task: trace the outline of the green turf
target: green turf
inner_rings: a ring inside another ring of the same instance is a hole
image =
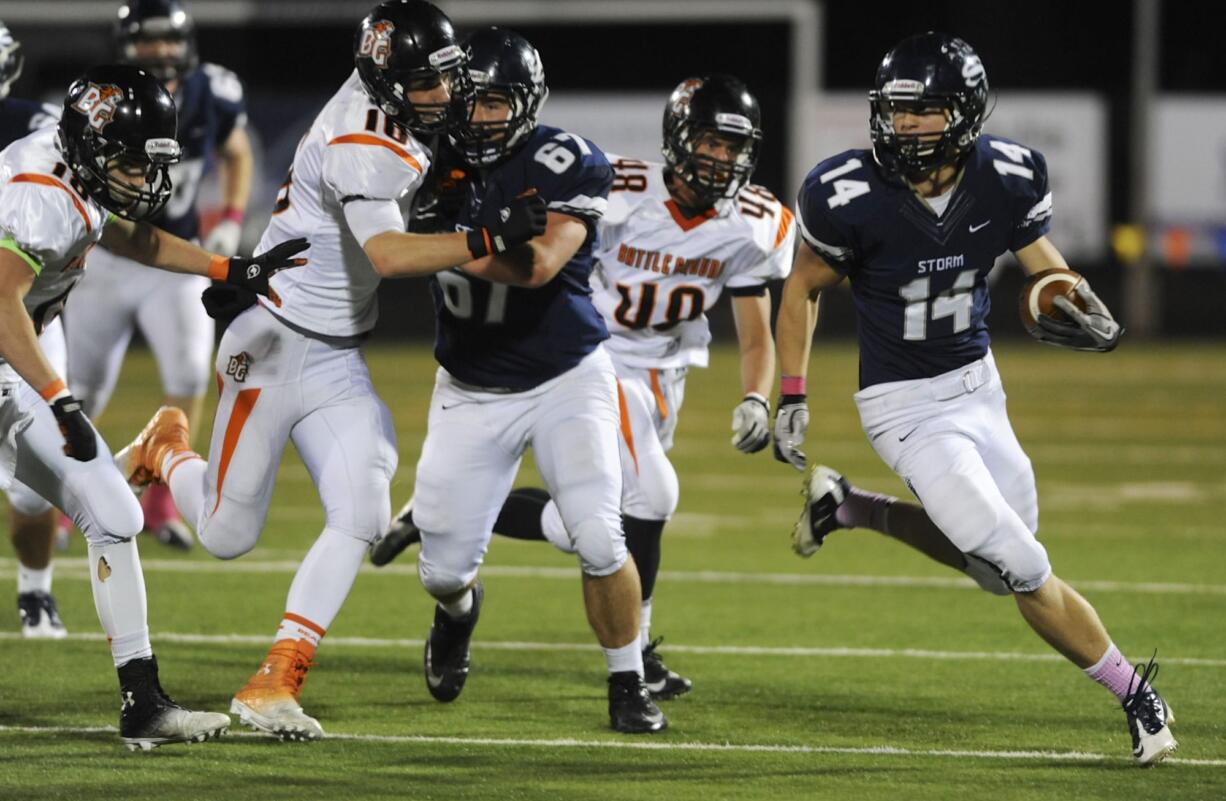
[[[668,531],[655,617],[669,664],[695,680],[694,693],[663,705],[673,724],[667,734],[644,741],[607,731],[602,662],[586,626],[574,562],[544,545],[495,539],[488,558],[487,603],[475,641],[473,674],[461,700],[444,706],[430,700],[420,675],[420,645],[432,613],[406,554],[390,571],[364,571],[319,654],[302,702],[338,738],[300,746],[251,737],[130,755],[113,733],[118,704],[114,675],[92,606],[79,536],[60,560],[55,587],[64,619],[77,638],[55,643],[0,640],[0,750],[0,799],[104,798],[727,799],[737,798],[972,799],[1226,798],[1226,581],[1226,528],[1221,511],[1226,500],[1226,349],[1219,346],[1129,346],[1109,356],[1074,354],[1018,343],[997,349],[1015,429],[1037,467],[1042,513],[1041,535],[1061,576],[1084,587],[1122,648],[1139,660],[1156,646],[1167,660],[1158,683],[1179,714],[1180,760],[1146,772],[1130,766],[1124,717],[1105,692],[1056,659],[1024,625],[1010,602],[950,583],[957,575],[871,532],[837,533],[813,560],[795,558],[787,534],[799,508],[799,474],[761,454],[747,458],[728,446],[730,411],[739,399],[735,352],[717,349],[710,369],[690,376],[674,455],[683,488],[680,512]],[[286,456],[261,546],[236,563],[218,563],[199,550],[183,556],[142,540],[155,643],[166,687],[183,702],[220,710],[257,665],[280,616],[293,568],[317,535],[323,516],[306,472],[292,452]],[[872,489],[906,492],[865,443],[851,400],[857,366],[850,346],[818,343],[813,360],[809,453]],[[393,492],[397,505],[409,494],[434,370],[427,351],[381,348],[369,353],[374,378],[398,425],[402,457]],[[101,428],[114,446],[134,435],[156,406],[156,373],[146,354],[134,354]],[[718,652],[727,646],[809,650],[759,653]],[[898,585],[857,585],[862,577],[905,579]],[[0,573],[11,582],[15,564],[5,548]],[[11,606],[0,618],[17,630]],[[251,636],[232,643],[207,637]]]

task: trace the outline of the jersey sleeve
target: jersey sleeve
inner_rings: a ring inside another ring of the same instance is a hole
[[[75,243],[89,232],[90,226],[87,213],[71,190],[50,177],[38,175],[39,181],[12,181],[0,187],[0,246],[19,256],[38,274],[46,262],[62,257],[69,252]]]
[[[1053,201],[1048,179],[1047,163],[1040,152],[1011,144],[1013,159],[998,160],[998,164],[1007,165],[1001,177],[1013,198],[1014,222],[1010,240],[1010,250],[1015,252],[1049,233],[1053,209]],[[999,143],[993,141],[993,147],[998,147]]]
[[[750,224],[752,253],[747,267],[728,279],[727,285],[730,295],[760,294],[767,282],[786,278],[791,269],[795,245],[796,227],[793,213],[765,188],[750,186],[737,195],[738,213]]]
[[[550,139],[535,145],[536,151],[530,155],[529,185],[535,187],[547,204],[549,210],[577,217],[592,227],[602,218],[608,208],[608,198],[615,174],[604,153],[592,143],[574,134],[560,132]]]
[[[420,184],[429,166],[429,158],[422,147],[409,136],[403,144],[383,135],[364,132],[337,135],[328,142],[323,159],[322,175],[324,183],[334,192],[338,200],[343,203],[349,200],[376,200],[395,201]]]
[[[822,162],[806,178],[798,195],[795,215],[799,233],[804,242],[836,271],[845,275],[854,267],[855,257],[851,227],[836,214],[830,200],[832,196],[829,188],[820,178],[827,173],[831,162]]]
[[[245,94],[241,80],[234,72],[215,64],[204,64],[202,68],[209,82],[210,94],[218,116],[217,137],[215,145],[220,146],[227,140],[236,127],[245,127],[247,119]]]

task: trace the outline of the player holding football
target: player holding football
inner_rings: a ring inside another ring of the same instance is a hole
[[[272,647],[258,670],[232,700],[231,711],[253,728],[293,741],[323,737],[319,722],[304,712],[298,700],[318,645],[348,595],[369,544],[386,528],[390,515],[389,484],[397,465],[395,434],[387,408],[375,392],[359,345],[374,327],[378,311],[375,291],[382,277],[426,275],[525,242],[544,228],[544,206],[539,198],[505,198],[486,226],[466,233],[423,235],[405,233],[405,214],[430,162],[422,138],[442,134],[453,120],[465,120],[472,97],[463,54],[447,16],[425,0],[388,0],[376,6],[359,25],[354,42],[355,70],[321,111],[299,145],[261,243],[310,235],[305,268],[274,276],[270,296],[256,304],[211,288],[206,303],[217,315],[243,309],[224,334],[216,360],[220,394],[207,463],[188,449],[186,420],[179,409],[164,410],[176,423],[175,449],[142,454],[143,477],[168,484],[178,508],[210,554],[230,560],[252,550],[262,533],[277,471],[286,444],[292,440],[309,471],[325,508],[325,526],[295,575]]]
[[[748,185],[758,157],[762,135],[758,102],[738,78],[715,75],[681,81],[666,103],[663,121],[663,165],[613,157],[615,175],[608,208],[600,219],[592,282],[595,304],[612,335],[606,344],[616,371],[621,412],[622,518],[627,548],[634,558],[641,580],[640,640],[646,684],[654,699],[667,699],[688,691],[692,682],[667,668],[650,637],[653,591],[660,561],[662,531],[678,503],[679,480],[668,458],[684,395],[684,381],[690,367],[707,367],[710,334],[706,313],[726,290],[731,296],[741,352],[743,399],[733,412],[733,445],[744,453],[755,453],[769,444],[769,390],[775,373],[767,281],[785,277],[790,268],[796,232],[791,212],[762,187]],[[525,488],[512,491],[494,527],[497,533],[524,539],[548,539],[567,553],[575,551],[556,505],[541,489]],[[385,563],[419,536],[409,508],[402,513],[371,555],[375,563]]]
[[[117,61],[138,66],[158,77],[177,102],[182,159],[169,169],[174,191],[162,212],[151,223],[184,239],[195,240],[201,230],[197,202],[202,176],[219,167],[224,211],[204,243],[206,250],[232,256],[238,249],[243,215],[250,191],[253,162],[242,86],[236,75],[222,67],[198,61],[194,23],[178,0],[128,0],[119,10],[113,33]],[[67,322],[68,382],[92,418],[101,415],[114,389],[131,336],[138,327],[149,344],[159,368],[166,404],[185,409],[194,431],[208,385],[215,326],[200,304],[201,292],[210,285],[206,278],[149,271],[103,247],[92,250],[88,271],[76,291],[74,307],[90,307],[90,315],[72,315]],[[192,534],[178,516],[165,486],[153,485],[141,497],[146,529],[162,543],[185,549],[192,546]]]
[[[635,563],[628,559],[619,512],[621,480],[617,441],[617,389],[612,363],[602,344],[609,334],[592,302],[590,284],[597,222],[606,211],[613,173],[604,154],[587,139],[536,122],[548,92],[540,56],[527,40],[509,30],[490,28],[475,32],[465,43],[478,98],[469,123],[451,135],[451,141],[477,175],[458,214],[457,228],[478,230],[496,220],[501,204],[529,192],[549,204],[545,234],[523,246],[483,261],[486,281],[471,276],[472,270],[439,273],[431,282],[438,318],[435,354],[440,364],[416,478],[411,518],[421,531],[422,551],[417,567],[424,587],[439,601],[425,647],[424,669],[428,689],[437,700],[448,702],[459,696],[469,672],[469,642],[482,605],[483,589],[478,574],[495,523],[524,453],[530,446],[580,560],[587,617],[605,653],[609,674],[609,711],[611,727],[625,733],[659,732],[668,725],[644,686],[642,656],[638,643],[640,587]]]
[[[169,165],[179,157],[174,101],[153,76],[134,67],[119,65],[91,69],[68,90],[59,127],[37,130],[0,152],[0,486],[7,488],[14,478],[69,514],[87,538],[91,581],[97,612],[108,638],[121,687],[120,736],[129,747],[147,749],[164,743],[203,740],[224,732],[230,721],[224,714],[187,711],[172,701],[161,688],[147,628],[145,589],[134,537],[141,529],[141,510],[116,462],[129,468],[128,453],[115,458],[39,348],[37,334],[57,316],[81,274],[87,251],[99,241],[126,257],[167,270],[210,277],[264,293],[270,275],[297,262],[290,258],[305,243],[287,243],[253,259],[219,257],[146,223],[170,198]],[[135,443],[135,449],[162,450],[160,427],[152,423]]]
[[[807,556],[834,527],[870,527],[896,537],[976,577],[982,586],[1013,596],[1025,621],[1049,644],[1117,697],[1125,710],[1137,761],[1148,766],[1175,750],[1171,710],[1150,684],[1158,665],[1133,668],[1115,647],[1090,603],[1053,573],[1044,547],[1037,541],[1038,507],[1033,469],[1009,425],[1001,381],[988,345],[986,276],[997,256],[1011,250],[1028,274],[1068,266],[1047,237],[1053,207],[1044,160],[1036,150],[981,132],[989,93],[984,66],[969,45],[954,37],[927,32],[901,41],[881,62],[870,97],[872,150],[852,150],[819,163],[805,180],[796,205],[804,242],[783,292],[777,330],[783,392],[774,431],[778,457],[803,470],[806,458],[800,450],[808,421],[805,380],[819,292],[849,278],[859,318],[860,389],[854,397],[872,447],[915,493],[922,507],[852,488],[836,472],[818,466],[807,481],[807,505],[794,535],[794,548]],[[1122,329],[1084,281],[1079,290],[1085,312],[1064,297],[1055,303],[1071,321],[1042,316],[1037,336],[1051,345],[1104,352],[1115,347]]]
[[[17,603],[22,635],[27,638],[64,638],[68,632],[60,619],[52,588],[52,558],[56,521],[59,514],[42,496],[15,480],[6,491],[10,509],[10,536],[19,564],[17,582]],[[21,74],[24,62],[21,46],[4,24],[0,21],[0,150],[38,129],[57,124],[59,111],[53,106],[9,96],[11,87]],[[39,337],[39,344],[48,362],[59,375],[66,373],[64,333],[61,319],[57,318],[47,325]]]

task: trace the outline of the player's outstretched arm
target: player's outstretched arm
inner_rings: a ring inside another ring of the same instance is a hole
[[[96,455],[96,441],[94,432],[78,401],[69,393],[64,381],[49,364],[41,350],[32,321],[23,304],[23,299],[36,278],[33,266],[8,248],[0,248],[0,354],[29,385],[37,389],[52,408],[65,439],[65,454],[80,461],[91,461]]]
[[[307,260],[293,257],[308,247],[307,239],[296,239],[281,243],[254,257],[227,257],[215,254],[146,223],[135,223],[122,219],[114,219],[105,227],[101,241],[104,247],[116,254],[162,270],[173,272],[202,275],[270,297],[279,305],[279,301],[269,287],[269,281],[280,270],[304,265]]]
[[[412,234],[386,228],[392,223],[389,216],[385,222],[380,217],[388,214],[389,207],[378,201],[356,201],[371,204],[368,210],[381,219],[364,219],[360,213],[364,210],[353,202],[346,204],[346,217],[354,234],[360,241],[375,270],[381,277],[390,278],[428,275],[491,256],[503,254],[546,231],[546,205],[540,197],[534,194],[517,198],[500,210],[496,226],[481,227],[465,232],[441,234]],[[368,229],[385,229],[371,235]]]
[[[1077,350],[1103,352],[1111,351],[1117,346],[1123,330],[1105,305],[1083,277],[1074,290],[1084,302],[1086,307],[1084,312],[1066,297],[1058,297],[1052,302],[1074,322],[1056,320],[1047,315],[1038,315],[1036,322],[1041,333],[1035,336],[1045,343]],[[1027,274],[1034,275],[1048,269],[1070,269],[1062,254],[1045,235],[1017,251],[1015,255]]]
[[[776,340],[781,372],[781,395],[774,428],[774,456],[800,470],[805,469],[806,457],[801,449],[809,420],[805,385],[811,342],[817,319],[818,299],[821,291],[840,282],[844,278],[805,242],[799,246],[792,270],[784,284],[776,327]]]
[[[732,297],[732,306],[739,347],[743,398],[733,412],[732,425],[732,445],[744,453],[760,452],[769,442],[770,432],[769,420],[770,406],[768,398],[775,368],[775,352],[770,326],[770,294],[764,290],[762,295],[742,295]]]
[[[543,286],[553,279],[571,259],[587,239],[587,224],[576,217],[558,212],[548,212],[544,232],[517,248],[462,266],[466,272],[493,282],[530,288]]]

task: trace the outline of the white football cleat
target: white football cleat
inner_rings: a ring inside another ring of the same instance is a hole
[[[241,701],[237,698],[232,699],[230,710],[231,714],[237,715],[242,723],[255,730],[267,733],[287,741],[305,741],[321,739],[324,735],[323,729],[318,721],[304,712],[302,708],[288,693],[287,697],[277,698],[266,697],[255,700]]]
[[[824,465],[815,465],[811,470],[802,490],[805,501],[801,515],[792,531],[792,545],[794,552],[803,557],[809,557],[821,548],[825,538],[831,531],[844,527],[837,521],[836,512],[852,491],[849,482],[838,472]]]

